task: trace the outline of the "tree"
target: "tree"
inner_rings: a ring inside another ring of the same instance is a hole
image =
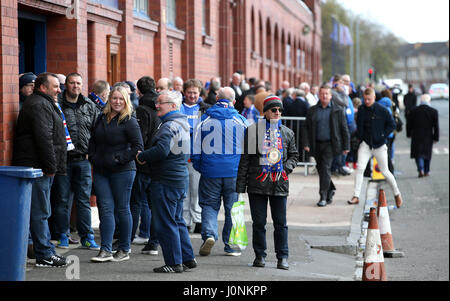
[[[336,73],[350,73],[350,47],[333,45],[332,39],[330,37],[333,30],[333,18],[343,25],[352,28],[359,27],[359,39],[356,38],[355,32],[351,32],[354,43],[359,40],[360,57],[355,57],[355,64],[360,71],[350,75],[361,83],[368,80],[368,75],[367,70],[372,66],[376,71],[378,79],[393,72],[394,67],[394,63],[397,58],[398,50],[402,41],[382,25],[372,21],[368,21],[344,8],[337,0],[323,0],[321,4],[322,18],[322,56],[323,76],[324,80],[328,80],[333,75],[333,71]],[[335,61],[339,61],[337,70],[332,70],[332,64],[333,54]]]

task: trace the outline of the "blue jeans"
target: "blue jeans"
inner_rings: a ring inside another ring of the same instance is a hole
[[[94,235],[91,225],[91,216],[90,197],[92,185],[91,166],[88,160],[81,161],[68,161],[67,166],[67,175],[56,175],[54,182],[55,187],[54,191],[56,200],[54,208],[55,226],[55,231],[58,238],[65,233],[69,234],[70,228],[70,216],[73,199],[76,203],[77,213],[77,230],[81,239],[85,239],[89,234]],[[72,200],[71,193],[73,190],[73,198]]]
[[[431,160],[426,159],[423,157],[419,157],[414,160],[416,160],[416,164],[418,169],[418,172],[422,172],[426,174],[430,172],[430,166]]]
[[[185,188],[174,188],[157,181],[152,181],[150,188],[152,204],[152,211],[157,238],[162,249],[165,264],[172,266],[193,260],[195,257],[187,228],[183,216],[183,201],[186,196],[186,192]]]
[[[277,259],[288,258],[289,253],[288,248],[288,230],[286,212],[287,197],[279,196],[272,196],[256,194],[248,194],[251,213],[253,224],[253,247],[256,256],[265,258],[267,255],[266,251],[267,247],[266,240],[266,231],[265,227],[267,222],[267,204],[270,203],[271,213],[275,230],[274,233],[274,238],[275,250]]]
[[[43,259],[48,258],[55,254],[55,247],[50,241],[51,237],[47,219],[51,216],[51,209],[50,198],[51,188],[54,178],[45,175],[35,179],[32,185],[31,205],[30,222],[30,230],[36,259]]]
[[[139,236],[145,238],[150,238],[150,243],[157,245],[156,235],[154,232],[154,226],[151,225],[152,220],[151,205],[151,200],[150,187],[151,181],[150,176],[143,173],[137,172],[134,182],[130,202],[130,207],[133,221],[131,237],[134,238],[139,225]]]
[[[218,215],[221,204],[222,197],[225,211],[225,221],[222,232],[222,240],[225,245],[225,251],[230,251],[229,238],[232,226],[231,209],[233,205],[238,199],[238,194],[236,191],[236,178],[208,178],[201,176],[199,184],[199,203],[202,210],[202,232],[201,230],[202,239],[205,240],[209,237],[213,237],[217,242],[218,238]]]
[[[115,173],[107,175],[100,174],[94,171],[94,186],[97,197],[97,204],[99,212],[101,241],[101,249],[111,253],[112,249],[112,243],[115,227],[115,223],[114,212],[117,212],[119,227],[119,245],[118,249],[126,252],[130,250],[132,219],[130,209],[130,200],[131,192],[136,171],[127,171]]]

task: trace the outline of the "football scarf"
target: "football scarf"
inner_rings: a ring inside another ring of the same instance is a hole
[[[262,150],[260,157],[260,163],[262,168],[262,172],[256,179],[264,182],[268,179],[273,182],[277,182],[282,176],[285,181],[289,180],[285,172],[283,168],[283,146],[281,133],[280,128],[281,124],[281,120],[276,123],[271,123],[266,120],[266,128]]]

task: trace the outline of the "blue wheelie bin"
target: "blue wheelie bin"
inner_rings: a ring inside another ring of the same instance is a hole
[[[0,166],[0,266],[0,281],[20,281],[25,280],[26,263],[28,239],[30,215],[32,183],[34,179],[43,176],[41,169],[35,169],[27,167],[5,166]]]

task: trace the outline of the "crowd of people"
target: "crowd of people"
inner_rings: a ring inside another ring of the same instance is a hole
[[[336,188],[332,180],[333,172],[346,176],[356,169],[355,192],[349,204],[358,204],[363,177],[370,158],[375,155],[382,173],[394,191],[397,208],[403,203],[393,172],[394,141],[398,126],[398,103],[387,88],[377,102],[376,90],[369,86],[362,91],[357,90],[348,75],[335,75],[330,83],[311,87],[307,82],[293,88],[286,80],[278,91],[274,92],[269,82],[252,78],[247,80],[241,72],[235,72],[227,86],[223,86],[220,78],[214,77],[204,84],[199,79],[161,78],[157,82],[149,75],[134,81],[117,82],[111,87],[104,79],[94,82],[87,97],[82,94],[84,82],[81,74],[26,73],[20,76],[20,110],[15,133],[13,165],[41,168],[45,175],[33,182],[30,223],[29,256],[36,259],[36,266],[65,266],[68,260],[57,253],[51,239],[58,240],[56,248],[68,248],[70,244],[80,244],[84,248],[98,251],[92,262],[125,261],[130,259],[131,243],[143,245],[142,254],[158,255],[158,247],[162,249],[165,265],[154,269],[155,273],[177,273],[196,268],[198,263],[188,233],[200,233],[203,243],[198,252],[199,256],[208,256],[219,239],[218,214],[223,201],[225,222],[221,233],[225,256],[239,256],[242,252],[228,242],[232,226],[231,209],[241,193],[248,193],[253,225],[254,267],[265,267],[267,208],[268,203],[272,212],[277,269],[289,270],[288,227],[286,217],[287,198],[289,194],[289,175],[301,160],[316,160],[320,182],[318,207],[323,207],[332,203]],[[407,134],[415,141],[425,133],[416,133],[423,116],[429,114],[434,132],[431,141],[439,141],[437,117],[426,108],[416,110],[407,106],[406,113],[411,116]],[[100,219],[100,244],[96,243],[91,223],[90,195],[95,195]],[[429,174],[430,154],[416,147],[414,152],[421,177]],[[71,236],[70,220],[73,201],[76,208],[76,228],[80,241]],[[297,126],[287,127],[281,121],[281,116],[306,118]],[[304,150],[307,155],[303,157],[298,150]]]

